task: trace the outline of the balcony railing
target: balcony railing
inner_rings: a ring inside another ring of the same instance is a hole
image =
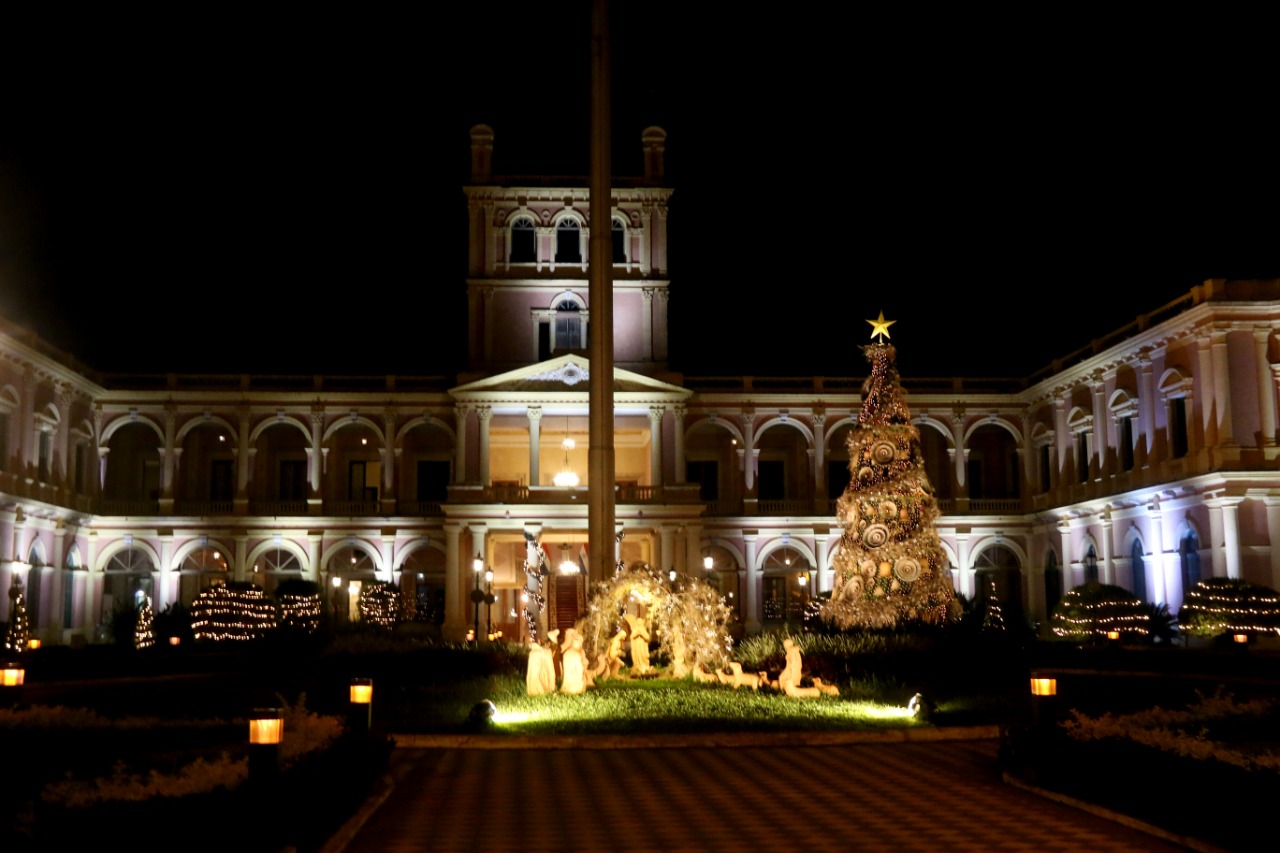
[[[404,516],[443,516],[442,503],[437,501],[410,501],[402,500],[397,502],[397,514]]]
[[[262,516],[296,516],[309,514],[307,500],[274,501],[250,501],[250,514]]]
[[[346,501],[324,501],[323,510],[325,515],[336,516],[347,516],[351,517],[381,515],[381,503],[377,500],[350,500]]]
[[[814,514],[814,503],[812,499],[774,499],[758,501],[757,510],[760,515],[775,516],[785,515],[790,516],[800,515],[805,516],[810,516]]]
[[[180,515],[200,516],[213,515],[228,515],[234,513],[234,502],[230,500],[210,501],[190,501],[184,500],[175,502],[175,514]]]
[[[1016,513],[1022,510],[1022,501],[1018,498],[1009,498],[1007,499],[969,499],[969,513]]]
[[[101,504],[101,514],[106,515],[124,516],[159,515],[159,500],[151,500],[102,499]]]

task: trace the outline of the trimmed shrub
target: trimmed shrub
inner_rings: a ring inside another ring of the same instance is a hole
[[[1056,638],[1077,642],[1105,641],[1108,631],[1118,631],[1123,639],[1144,640],[1149,635],[1150,615],[1148,608],[1137,596],[1122,587],[1091,581],[1067,592],[1054,608],[1050,621],[1051,630]]]
[[[1263,586],[1232,578],[1210,578],[1201,581],[1188,593],[1178,613],[1179,629],[1190,637],[1209,638],[1229,633],[1280,633],[1280,593]]]

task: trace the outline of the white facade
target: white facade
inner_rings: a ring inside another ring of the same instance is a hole
[[[396,375],[370,388],[343,377],[171,376],[95,376],[25,331],[0,320],[0,587],[23,589],[35,634],[48,643],[92,642],[116,603],[144,592],[159,611],[222,579],[252,580],[270,589],[285,576],[310,578],[343,596],[363,579],[394,580],[415,591],[445,637],[460,638],[479,617],[513,637],[526,629],[522,563],[538,542],[557,564],[587,541],[588,193],[581,187],[505,181],[489,173],[492,132],[474,128],[469,217],[468,370],[450,380]],[[938,388],[902,377],[943,514],[938,525],[959,593],[985,595],[989,572],[1008,613],[1041,623],[1056,597],[1092,576],[1176,610],[1196,577],[1229,576],[1280,589],[1280,462],[1277,403],[1280,380],[1280,281],[1210,281],[1025,382],[955,379]],[[831,588],[830,562],[840,531],[833,508],[848,473],[843,439],[859,409],[862,377],[704,378],[674,374],[667,368],[667,242],[661,130],[644,133],[646,176],[617,183],[610,206],[614,222],[615,418],[617,558],[715,579],[732,600],[747,633],[797,617],[806,597]],[[498,603],[481,618],[470,599],[477,553],[493,571]],[[576,489],[553,485],[565,462],[583,481]],[[0,598],[0,619],[7,619],[12,601]]]

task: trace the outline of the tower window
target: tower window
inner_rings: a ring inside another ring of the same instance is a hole
[[[627,262],[626,249],[626,233],[623,223],[615,218],[612,222],[611,240],[612,250],[612,263],[617,264],[623,264]]]
[[[513,263],[528,263],[537,262],[535,241],[536,233],[534,223],[528,217],[520,217],[512,223],[510,235],[510,251],[509,260]]]
[[[557,225],[556,234],[556,245],[555,262],[560,263],[580,263],[582,259],[580,235],[580,229],[578,223],[571,219],[564,219]]]

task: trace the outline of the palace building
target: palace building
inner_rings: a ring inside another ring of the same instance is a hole
[[[506,180],[491,171],[493,132],[482,125],[472,129],[472,179],[464,191],[468,203],[466,371],[459,375],[318,376],[176,375],[157,362],[154,375],[98,374],[19,326],[0,320],[0,588],[22,592],[34,635],[47,644],[99,643],[114,609],[149,598],[155,611],[192,603],[202,590],[227,581],[250,581],[270,592],[285,578],[315,580],[340,618],[358,618],[358,592],[372,581],[394,582],[413,599],[424,630],[455,640],[480,623],[512,639],[573,622],[585,604],[588,534],[589,200],[587,181]],[[1280,589],[1280,336],[1280,280],[1210,280],[1025,380],[901,378],[942,514],[937,525],[957,591],[972,600],[996,594],[1006,618],[1041,625],[1062,593],[1091,579],[1119,585],[1176,613],[1187,590],[1201,577],[1233,577]],[[710,580],[726,596],[745,634],[798,621],[809,600],[832,588],[831,562],[840,533],[834,505],[849,479],[845,439],[859,411],[863,377],[682,376],[668,367],[668,242],[663,130],[649,127],[642,136],[644,175],[614,181],[612,198],[616,560]],[[9,618],[15,596],[0,597],[0,620]],[[471,593],[482,585],[495,601],[476,604]]]

